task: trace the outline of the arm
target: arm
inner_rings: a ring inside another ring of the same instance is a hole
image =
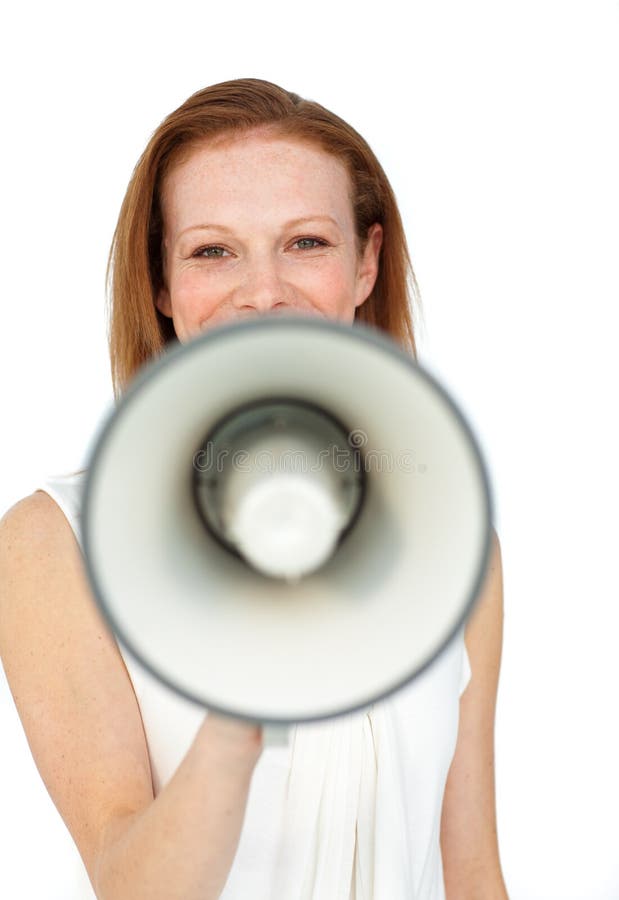
[[[49,496],[39,491],[19,502],[0,520],[0,653],[10,687],[38,770],[79,850],[99,900],[176,900],[217,898],[227,878],[238,843],[253,769],[261,752],[261,730],[208,715],[178,769],[164,789],[154,798],[148,752],[138,704],[119,650],[90,595],[78,546],[63,513]]]
[[[478,602],[466,627],[465,640],[471,664],[472,678],[460,700],[460,720],[455,755],[447,778],[441,821],[441,844],[447,900],[508,900],[500,864],[496,822],[494,763],[494,724],[502,642],[503,618],[503,590],[501,552],[498,537],[493,533],[492,553],[486,578]]]

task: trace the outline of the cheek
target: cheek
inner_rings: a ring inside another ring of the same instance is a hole
[[[173,317],[189,325],[204,317],[218,303],[218,294],[217,287],[212,280],[207,280],[202,272],[193,269],[178,273],[171,281],[170,288]]]
[[[312,294],[314,299],[322,308],[337,311],[348,307],[354,300],[354,273],[350,267],[340,263],[335,265],[319,267],[314,271],[306,271],[306,287]]]

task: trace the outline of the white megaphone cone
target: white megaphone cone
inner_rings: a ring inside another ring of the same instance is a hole
[[[136,378],[97,437],[90,457],[82,517],[86,569],[98,604],[121,641],[143,666],[175,691],[215,711],[254,721],[282,725],[330,717],[366,707],[412,680],[445,648],[471,611],[483,581],[490,552],[491,502],[488,479],[479,447],[463,415],[443,387],[385,335],[367,326],[296,317],[265,317],[216,329],[163,355]]]

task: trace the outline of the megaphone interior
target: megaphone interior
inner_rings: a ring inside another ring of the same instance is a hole
[[[332,717],[372,705],[418,676],[448,644],[469,615],[482,585],[489,557],[492,513],[489,481],[479,445],[462,412],[443,386],[384,334],[369,326],[301,317],[264,317],[221,326],[169,351],[143,369],[104,424],[90,456],[82,516],[82,534],[87,572],[98,604],[118,638],[149,672],[181,695],[212,710],[252,721],[284,725]],[[280,464],[292,456],[303,465],[287,469]]]

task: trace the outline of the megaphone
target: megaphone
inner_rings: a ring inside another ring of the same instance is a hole
[[[118,638],[143,667],[172,690],[212,711],[275,727],[334,717],[370,706],[407,684],[433,662],[468,618],[479,592],[489,560],[492,516],[489,480],[478,442],[459,408],[443,386],[381,331],[356,322],[353,326],[320,318],[266,316],[218,327],[168,351],[141,370],[103,426],[90,454],[82,515],[82,535],[87,573],[98,605]]]

